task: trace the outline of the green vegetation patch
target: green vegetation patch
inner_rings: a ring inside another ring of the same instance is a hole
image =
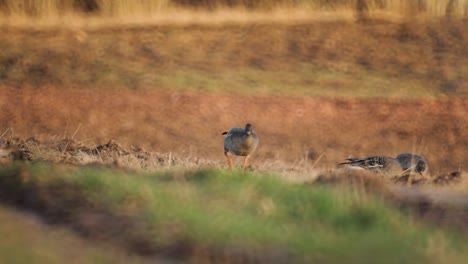
[[[365,263],[416,263],[429,261],[434,256],[443,258],[450,257],[451,261],[461,263],[466,254],[454,248],[455,244],[445,236],[413,223],[397,211],[387,206],[383,200],[367,194],[346,189],[285,183],[273,175],[219,170],[181,171],[162,171],[146,175],[128,173],[115,170],[91,168],[65,168],[42,164],[0,170],[0,188],[1,192],[16,185],[23,186],[7,196],[11,199],[31,195],[35,202],[19,201],[23,206],[32,207],[41,215],[46,217],[53,212],[56,221],[62,221],[85,230],[83,215],[104,217],[105,222],[87,226],[95,233],[105,234],[109,241],[124,241],[131,245],[127,248],[141,253],[162,254],[169,249],[176,250],[178,257],[205,259],[208,255],[222,261],[238,257],[259,262],[284,261],[288,262]],[[440,237],[440,251],[428,251],[431,241]],[[457,245],[462,249],[467,245]],[[49,201],[52,196],[56,201]]]
[[[383,75],[377,72],[357,68],[352,72],[345,72],[335,71],[310,65],[304,65],[293,71],[281,71],[277,70],[269,71],[248,68],[212,73],[189,69],[155,75],[154,80],[158,87],[163,87],[168,90],[187,90],[207,92],[225,92],[246,94],[283,95],[304,96],[332,96],[361,97],[415,97],[436,96],[442,94],[435,84],[418,79]]]

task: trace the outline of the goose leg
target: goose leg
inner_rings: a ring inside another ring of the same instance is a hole
[[[245,168],[248,162],[249,156],[248,154],[247,156],[245,156],[242,169],[245,170]]]
[[[232,169],[233,165],[232,157],[230,156],[228,152],[224,152],[225,157],[226,156],[228,163],[230,169]]]

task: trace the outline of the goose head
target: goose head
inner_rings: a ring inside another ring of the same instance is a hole
[[[416,165],[415,169],[418,173],[422,174],[428,169],[427,164],[424,160],[419,160]]]
[[[247,123],[245,127],[245,132],[247,135],[251,135],[253,131],[253,126],[249,123]]]

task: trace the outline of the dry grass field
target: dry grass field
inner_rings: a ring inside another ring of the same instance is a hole
[[[126,0],[43,0],[39,1],[23,0],[1,0],[0,5],[0,12],[4,15],[16,18],[27,16],[31,16],[48,19],[73,15],[76,16],[89,14],[110,17],[163,16],[169,12],[178,12],[186,9],[211,12],[225,9],[246,12],[263,12],[295,10],[300,9],[317,13],[327,11],[346,13],[358,13],[358,16],[387,14],[398,17],[421,17],[425,18],[444,17],[462,17],[467,15],[468,7],[466,0],[420,0],[412,1],[390,0],[354,0],[350,1],[338,0],[142,0],[138,1]]]
[[[468,39],[467,21],[462,19],[406,22],[396,22],[377,19],[357,24],[352,21],[262,22],[216,24],[160,25],[142,24],[99,28],[77,27],[36,29],[32,26],[27,28],[8,26],[0,27],[0,73],[2,85],[23,87],[27,86],[40,87],[44,86],[111,89],[116,88],[186,90],[265,94],[347,96],[394,96],[415,97],[445,95],[466,96],[468,92],[466,43]]]
[[[273,1],[229,0],[122,0],[0,1],[0,236],[9,238],[0,242],[0,262],[33,263],[62,263],[72,255],[76,263],[344,263],[389,263],[464,263],[467,257],[468,209],[468,2],[464,0],[428,0],[408,1],[386,0],[277,0]],[[395,156],[404,152],[420,153],[428,159],[429,171],[423,178],[405,175],[390,181],[364,171],[344,171],[336,165],[346,158],[373,155]],[[241,126],[252,123],[261,140],[246,172],[227,170],[221,133],[234,126]]]

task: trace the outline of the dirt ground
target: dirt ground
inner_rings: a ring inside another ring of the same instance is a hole
[[[261,166],[267,162],[282,161],[288,163],[314,164],[317,168],[334,168],[338,162],[350,156],[361,156],[379,154],[393,156],[403,152],[418,152],[428,159],[431,175],[466,169],[468,162],[468,99],[443,97],[422,99],[374,98],[335,98],[237,95],[231,94],[206,94],[186,92],[163,92],[155,90],[100,90],[44,88],[33,89],[2,87],[0,91],[0,131],[23,138],[34,137],[41,140],[53,137],[70,138],[88,144],[103,144],[113,139],[124,144],[142,147],[150,151],[170,152],[187,157],[199,157],[223,161],[223,132],[234,126],[244,126],[247,121],[252,123],[260,138],[260,146],[251,159],[252,166]]]

